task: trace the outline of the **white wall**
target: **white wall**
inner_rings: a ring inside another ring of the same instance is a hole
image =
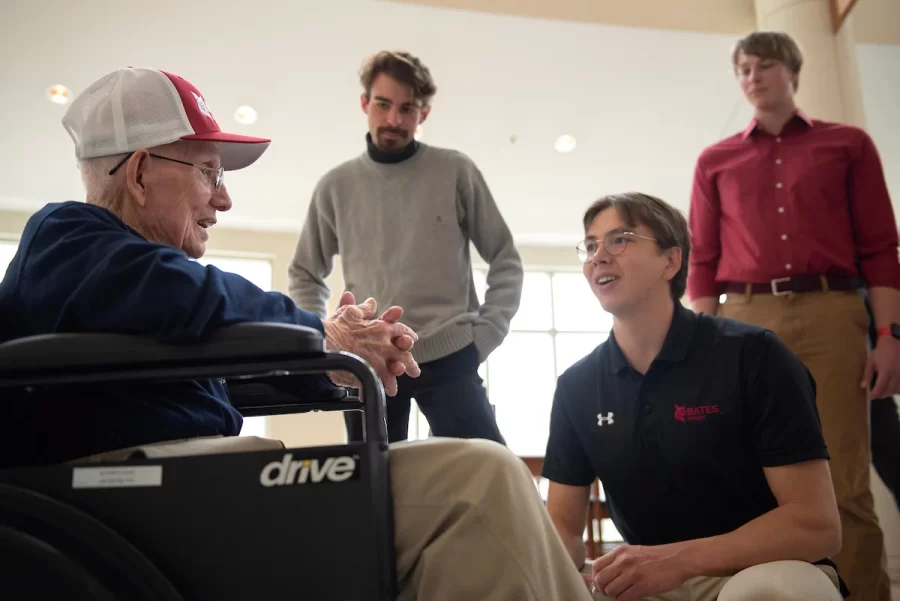
[[[881,45],[859,44],[857,48],[857,57],[867,129],[875,142],[880,153],[893,203],[895,212],[900,214],[900,147],[900,119],[897,114],[900,107],[900,45]]]
[[[897,112],[900,107],[900,45],[886,45],[858,44],[857,49],[857,59],[866,120],[866,127],[879,149],[889,190],[891,194],[895,215],[900,216],[900,119]],[[893,500],[876,473],[872,470],[873,494],[884,534],[890,572],[894,582],[900,582],[900,515]]]

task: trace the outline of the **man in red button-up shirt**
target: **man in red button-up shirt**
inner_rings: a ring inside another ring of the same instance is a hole
[[[853,596],[860,601],[890,601],[890,583],[884,568],[884,546],[869,486],[868,399],[900,393],[900,342],[892,336],[892,324],[900,324],[900,270],[897,229],[877,150],[868,135],[859,128],[812,119],[796,107],[794,99],[803,58],[793,39],[783,33],[757,32],[737,42],[733,56],[734,68],[744,94],[755,109],[755,118],[745,130],[705,149],[697,161],[689,215],[694,245],[687,288],[695,310],[768,326],[805,362],[816,380],[818,408],[831,458],[831,473],[842,519],[843,548],[835,560]],[[876,347],[867,359],[868,316],[859,289],[866,289],[879,333]],[[727,300],[719,307],[719,296],[724,293]]]

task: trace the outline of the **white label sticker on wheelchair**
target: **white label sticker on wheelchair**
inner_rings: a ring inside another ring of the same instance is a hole
[[[119,467],[73,468],[73,474],[72,487],[76,489],[82,488],[114,488],[147,487],[162,486],[162,466],[123,466]]]

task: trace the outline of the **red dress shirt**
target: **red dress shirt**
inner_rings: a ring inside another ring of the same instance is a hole
[[[798,275],[842,275],[861,278],[867,287],[882,286],[900,289],[900,263],[898,259],[898,232],[878,153],[870,137],[857,127],[811,119],[799,110],[778,136],[769,135],[754,121],[743,131],[704,150],[696,165],[689,217],[692,241],[687,289],[690,298],[718,296],[727,282],[764,283],[776,278]]]

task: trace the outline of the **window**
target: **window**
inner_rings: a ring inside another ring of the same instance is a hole
[[[224,271],[238,274],[262,289],[268,291],[272,290],[273,284],[273,270],[272,263],[269,259],[252,257],[228,256],[222,255],[208,254],[198,260],[201,264],[214,266]],[[265,437],[267,433],[267,417],[259,416],[244,419],[241,435]]]
[[[268,291],[272,290],[273,282],[273,272],[272,263],[269,259],[227,256],[206,255],[197,261],[204,265],[213,265],[223,271],[238,274],[262,289]]]
[[[543,456],[546,450],[551,406],[557,379],[568,367],[589,353],[607,338],[612,328],[612,316],[603,311],[580,272],[530,270],[525,272],[520,308],[511,323],[510,333],[502,344],[481,367],[480,371],[495,409],[498,423],[511,450],[521,456]],[[409,439],[420,439],[429,436],[427,421],[415,407],[410,420]],[[486,272],[478,268],[473,274],[479,300],[483,302],[486,286]]]
[[[510,449],[519,456],[544,456],[549,432],[550,413],[557,379],[567,368],[588,354],[607,339],[612,329],[612,316],[602,309],[580,271],[529,270],[525,272],[520,307],[511,323],[510,332],[504,342],[479,369],[495,411],[498,423]],[[410,440],[426,438],[429,434],[427,421],[413,403],[409,432]],[[604,519],[601,524],[602,539],[607,542],[623,540],[610,519]],[[476,268],[474,275],[477,297],[483,302],[486,289],[486,270]],[[601,487],[601,498],[605,497]]]
[[[0,240],[0,281],[4,277],[9,264],[15,255],[18,247],[18,243],[13,241],[6,241]]]

